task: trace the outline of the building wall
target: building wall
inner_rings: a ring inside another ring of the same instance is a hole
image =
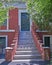
[[[16,7],[15,9],[9,10],[9,17],[10,15],[9,20],[9,29],[13,30],[11,29],[14,29],[16,32],[18,29],[18,9]]]
[[[37,32],[41,39],[43,40],[43,35],[52,35],[52,32]]]
[[[8,28],[5,26],[0,26],[0,30],[6,30]]]
[[[0,32],[1,30],[0,35],[7,35],[8,37],[8,46],[10,46],[10,44],[11,44],[15,34],[18,30],[18,8],[13,9],[9,10],[9,22],[8,20],[9,24],[9,29],[7,31],[6,27],[3,26],[1,29]],[[1,31],[2,30],[6,31],[5,32]],[[12,32],[13,29],[15,31]],[[12,31],[10,31],[10,30],[11,30]]]
[[[50,37],[50,49],[52,53],[52,32],[37,32],[41,39],[43,40],[43,45],[44,43],[44,37]]]
[[[14,34],[16,33],[12,32],[3,32],[1,33],[0,31],[0,35],[7,35],[8,37],[7,42],[8,42],[7,46],[10,46],[14,37]]]

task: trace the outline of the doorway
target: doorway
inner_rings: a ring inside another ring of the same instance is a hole
[[[25,13],[21,13],[21,31],[30,31],[30,15],[28,13],[24,12]]]

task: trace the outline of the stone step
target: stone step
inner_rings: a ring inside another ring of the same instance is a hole
[[[25,46],[30,47],[37,47],[33,44],[18,44],[18,46],[20,46],[25,47],[23,46],[27,47]]]
[[[32,33],[29,31],[20,31],[20,33]]]
[[[25,33],[23,33],[18,36],[32,36],[32,34],[31,33],[27,34]]]
[[[21,40],[19,38],[19,41],[28,41],[29,43],[29,41],[33,42],[33,40],[31,39],[23,40],[25,39]]]
[[[35,55],[15,55],[14,58],[15,60],[20,59],[40,59],[41,57],[41,55],[37,54]]]
[[[32,48],[30,47],[34,48],[34,46],[29,46],[21,45],[20,47],[20,44],[18,48],[27,48],[29,47]]]
[[[27,52],[31,53],[35,53],[36,52],[37,53],[39,51],[31,50],[25,50],[27,51],[23,50],[18,50],[15,52],[26,52],[27,54]]]
[[[29,32],[23,31],[19,33],[21,34],[19,35],[31,35],[31,32],[27,31]]]
[[[21,34],[19,35],[20,37],[23,36],[21,37],[25,36],[23,37],[27,36],[25,37],[30,36],[32,37],[32,35],[30,34]]]
[[[28,43],[30,42],[26,43],[28,42],[20,42],[17,44],[26,45],[35,45],[35,43],[30,43],[32,42]]]
[[[13,62],[23,62],[36,61],[43,61],[41,57],[41,55],[38,51],[35,45],[31,32],[26,31],[22,31],[21,33],[20,31],[19,40],[18,46],[16,50],[16,55],[15,53]]]
[[[19,37],[30,37],[28,36],[32,37],[32,35],[26,35],[22,34],[24,35],[19,35]]]
[[[19,40],[33,40],[33,38],[31,36],[30,38],[26,37],[20,37]]]
[[[35,55],[39,54],[39,55],[41,54],[37,51],[32,51],[28,50],[30,51],[16,51],[16,55],[24,55],[22,54],[27,55],[31,55],[29,54],[33,55],[35,54]]]
[[[37,62],[41,61],[45,61],[42,59],[18,59],[16,60],[11,61],[14,62],[20,62],[18,63],[23,62],[27,62],[25,63],[30,62],[35,61],[33,62],[37,61],[35,62],[39,61]]]
[[[18,45],[24,45],[33,44],[32,42],[26,43],[28,42],[19,42]],[[36,44],[34,44],[34,45],[35,45]]]
[[[20,40],[19,43],[28,43],[26,44],[30,43],[34,43],[34,41],[27,40],[29,41],[25,40]]]
[[[19,41],[18,45],[34,45],[35,47],[35,44],[33,43],[28,43],[24,42],[26,43],[22,42],[20,43]]]
[[[28,41],[34,41],[33,38],[19,38],[19,42],[20,41],[26,40],[25,41],[27,40]]]
[[[18,51],[29,51],[34,50],[32,51],[37,51],[37,49],[32,47],[31,48],[29,47],[24,47],[26,48],[22,47],[22,48],[19,47],[15,50]]]
[[[32,34],[21,34],[18,36],[22,37],[20,36],[24,37],[27,36],[25,37],[30,36],[32,37]]]
[[[28,47],[36,49],[36,47],[32,46],[24,46],[26,45],[22,46],[24,45],[20,46],[20,44],[18,48],[25,48],[23,49],[28,48],[26,49],[30,48]]]
[[[20,33],[20,35],[28,35],[33,36],[31,35],[33,34],[29,33],[23,32],[25,33]]]
[[[30,46],[20,46],[17,48],[25,48],[23,49],[27,48],[28,51],[28,48],[32,48],[36,49],[36,47]]]

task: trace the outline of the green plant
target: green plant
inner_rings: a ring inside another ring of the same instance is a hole
[[[51,21],[52,23],[52,0],[44,0],[46,1],[42,0],[27,0],[27,6],[28,11],[31,15],[33,20],[35,21],[33,22],[37,22],[36,23],[39,27],[40,30],[45,30],[52,31],[52,29],[50,25],[49,24]],[[26,1],[26,0],[25,0],[25,1]]]
[[[11,0],[1,0],[0,3],[0,26],[2,26],[2,25],[7,18],[8,17],[7,14],[8,10],[13,8],[15,7],[6,7],[8,6],[4,4],[11,2],[9,1]]]

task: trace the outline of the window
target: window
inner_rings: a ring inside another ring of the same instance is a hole
[[[5,54],[5,50],[6,44],[6,37],[0,37],[0,54]]]
[[[45,47],[50,47],[50,37],[44,37],[44,43]]]

